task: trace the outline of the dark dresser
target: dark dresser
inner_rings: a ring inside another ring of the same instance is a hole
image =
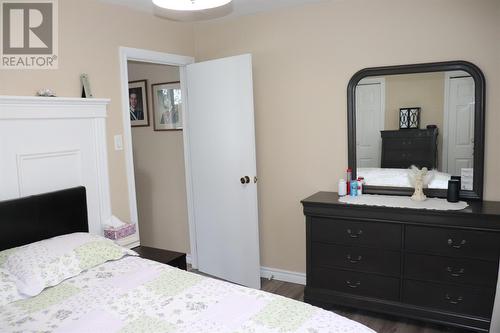
[[[302,201],[306,218],[307,267],[307,281],[304,298],[306,302],[324,307],[344,306],[405,317],[484,332],[488,331],[491,319],[497,280],[500,251],[500,203],[484,201],[471,202],[469,207],[460,211],[439,211],[340,204],[338,194],[330,192],[319,192]]]
[[[381,168],[401,168],[406,169],[413,165],[420,167],[418,168],[426,167],[429,169],[434,169],[438,167],[437,145],[438,131],[437,127],[432,129],[407,129],[399,130],[381,131],[382,144],[381,163]]]

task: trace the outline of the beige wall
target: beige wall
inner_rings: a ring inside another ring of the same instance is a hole
[[[104,4],[95,0],[59,0],[59,70],[0,70],[0,95],[34,95],[39,88],[53,88],[60,97],[80,97],[81,91],[79,77],[81,73],[89,73],[91,87],[95,97],[111,98],[111,103],[108,109],[107,129],[108,133],[108,150],[111,188],[111,197],[113,213],[125,221],[130,221],[124,151],[114,151],[112,136],[122,133],[122,119],[119,60],[118,51],[119,46],[133,47],[186,55],[194,55],[192,24],[176,23],[154,17],[149,14],[135,11],[119,6]]]
[[[335,190],[338,178],[342,177],[347,164],[346,89],[348,81],[355,72],[366,67],[463,59],[477,64],[484,72],[487,80],[486,153],[485,198],[500,200],[500,190],[497,166],[500,162],[500,153],[496,144],[500,139],[500,132],[495,129],[500,122],[500,75],[500,0],[376,0],[340,0],[229,20],[196,24],[196,60],[210,59],[249,52],[253,54],[257,152],[259,180],[261,259],[262,265],[295,271],[305,271],[305,225],[300,200],[319,190]]]
[[[400,108],[411,107],[421,107],[421,128],[425,128],[428,124],[435,124],[442,131],[444,112],[444,72],[439,73],[433,73],[402,75],[393,75],[385,77],[386,100],[385,127],[386,130],[395,130],[399,129],[399,112]]]
[[[151,84],[180,81],[179,67],[133,62],[129,62],[128,67],[129,81],[147,80],[149,114],[150,118],[150,127],[132,127],[135,177],[141,245],[189,253],[189,236],[187,212],[185,175],[182,131],[153,131],[153,109]]]
[[[445,72],[437,73],[412,74],[404,75],[393,75],[385,77],[386,98],[385,127],[386,130],[395,130],[399,129],[399,112],[400,108],[411,107],[421,107],[421,115],[420,128],[425,129],[427,125],[433,124],[437,126],[439,130],[438,143],[438,165],[440,166],[442,159],[444,111],[444,86]]]

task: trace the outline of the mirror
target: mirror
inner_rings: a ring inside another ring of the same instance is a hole
[[[349,144],[349,163],[357,177],[364,177],[366,193],[406,194],[412,191],[407,171],[411,166],[426,167],[431,170],[427,192],[431,196],[445,197],[449,179],[460,176],[461,184],[461,197],[475,199],[482,199],[484,123],[484,79],[482,73],[475,65],[465,62],[453,62],[385,67],[365,69],[355,74],[349,85],[348,94]]]

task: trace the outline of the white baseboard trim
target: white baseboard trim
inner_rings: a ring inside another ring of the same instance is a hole
[[[294,283],[304,285],[306,284],[306,274],[304,273],[290,271],[273,268],[265,267],[262,266],[260,273],[262,278],[278,280],[279,281]],[[186,258],[187,265],[192,263],[191,255],[187,253]]]
[[[261,278],[273,279],[281,281],[299,284],[304,285],[306,284],[306,274],[304,273],[290,271],[273,268],[265,267],[261,267]]]

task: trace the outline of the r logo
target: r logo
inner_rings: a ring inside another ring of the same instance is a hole
[[[52,3],[3,3],[3,54],[51,54],[53,51],[53,32]]]
[[[2,33],[1,57],[0,68],[5,69],[57,69],[58,65],[58,12],[57,10],[58,0],[0,0],[0,6],[1,12],[0,16]]]

